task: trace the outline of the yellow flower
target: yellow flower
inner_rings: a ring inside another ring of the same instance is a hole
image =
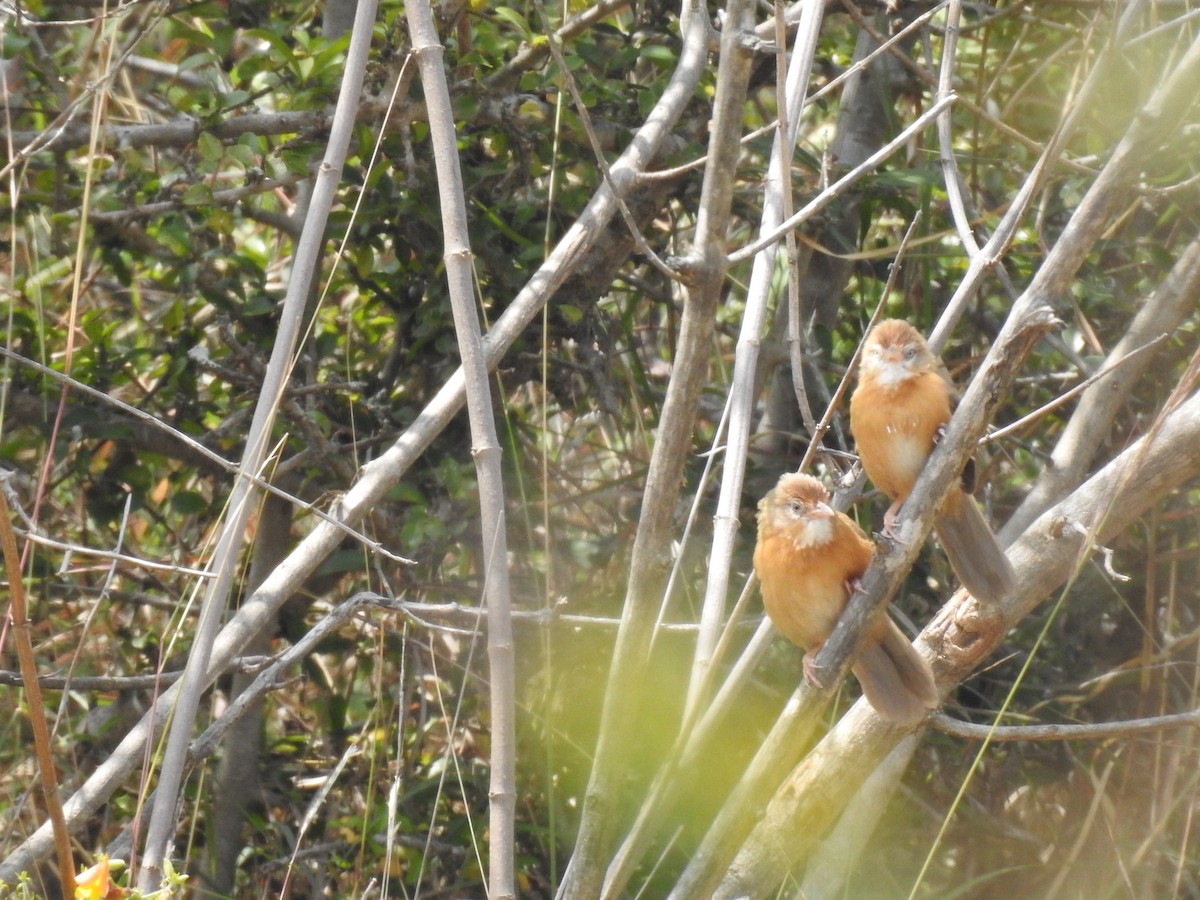
[[[107,857],[102,855],[94,865],[80,873],[76,879],[75,896],[76,900],[105,900],[109,892],[109,861]]]

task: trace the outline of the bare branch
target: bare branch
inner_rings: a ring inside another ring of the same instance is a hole
[[[472,439],[472,452],[478,474],[484,562],[484,586],[488,616],[488,653],[490,677],[491,751],[489,838],[489,897],[515,899],[516,717],[515,678],[504,493],[499,444],[478,320],[475,310],[466,206],[451,99],[442,64],[443,50],[434,27],[432,11],[425,0],[409,0],[405,7],[427,105],[437,173],[447,275],[457,340],[461,356]]]
[[[725,241],[730,215],[743,115],[742,111],[752,56],[741,41],[753,20],[753,4],[747,0],[734,0],[726,9],[710,137],[709,165],[705,171],[692,251],[683,263],[688,273],[684,314],[670,380],[651,457],[632,554],[622,620],[605,693],[599,737],[574,853],[558,892],[560,898],[599,895],[606,866],[616,843],[620,782],[625,778],[625,760],[635,720],[627,711],[643,688],[655,611],[664,600],[671,529],[686,457],[690,451],[699,398],[705,382],[716,311],[726,277]],[[708,21],[703,5],[687,0],[681,13],[685,54],[702,53],[707,49]]]
[[[240,471],[259,474],[272,441],[271,430],[291,368],[294,349],[300,335],[309,294],[324,241],[324,231],[348,151],[366,67],[377,2],[366,0],[358,6],[327,150],[314,183],[312,199],[299,242],[272,352],[248,436]],[[208,583],[185,673],[179,689],[158,781],[158,792],[147,832],[145,853],[137,884],[144,893],[159,889],[170,840],[176,829],[177,796],[184,773],[185,757],[201,695],[210,681],[209,664],[229,596],[256,491],[253,481],[239,477],[234,485],[228,505],[229,512],[218,539],[211,566],[216,577]]]
[[[993,742],[1038,741],[1107,740],[1169,729],[1200,727],[1200,709],[1180,713],[1127,720],[1083,724],[1059,723],[1032,725],[1005,725],[968,723],[942,713],[934,714],[930,724],[939,731],[960,738]]]

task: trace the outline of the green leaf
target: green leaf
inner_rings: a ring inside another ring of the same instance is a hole
[[[210,509],[211,505],[207,499],[197,492],[185,490],[175,492],[170,499],[170,504],[172,511],[185,515],[201,515]]]
[[[191,206],[198,206],[207,204],[212,202],[212,191],[208,184],[202,183],[189,185],[182,198],[182,202],[186,205]]]
[[[225,154],[224,144],[217,138],[208,132],[201,132],[197,140],[197,148],[202,160],[214,166],[220,163]]]
[[[499,7],[494,12],[497,17],[511,24],[519,30],[526,41],[532,42],[534,37],[534,33],[524,16],[512,9],[507,7]]]

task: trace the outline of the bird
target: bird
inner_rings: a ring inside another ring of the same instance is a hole
[[[910,492],[951,415],[954,392],[949,376],[920,333],[904,320],[890,319],[877,324],[865,341],[859,369],[858,383],[850,403],[850,427],[863,468],[873,484],[893,501],[884,517],[884,533],[895,540],[895,515]],[[999,602],[1011,592],[1014,582],[1013,569],[977,504],[960,484],[952,486],[935,519],[935,531],[958,579],[973,596],[984,601]]]
[[[851,518],[829,506],[829,495],[821,481],[805,474],[786,473],[758,504],[757,539],[753,560],[766,613],[775,627],[792,642],[805,650],[803,666],[805,680],[817,687],[823,687],[814,657],[831,632],[872,558],[875,546]],[[885,613],[868,625],[869,631],[851,667],[872,707],[886,719],[901,724],[916,723],[940,702],[930,665]]]

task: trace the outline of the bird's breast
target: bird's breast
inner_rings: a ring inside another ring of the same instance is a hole
[[[897,431],[889,443],[890,467],[893,472],[893,480],[914,484],[931,452],[928,442],[913,431]]]

